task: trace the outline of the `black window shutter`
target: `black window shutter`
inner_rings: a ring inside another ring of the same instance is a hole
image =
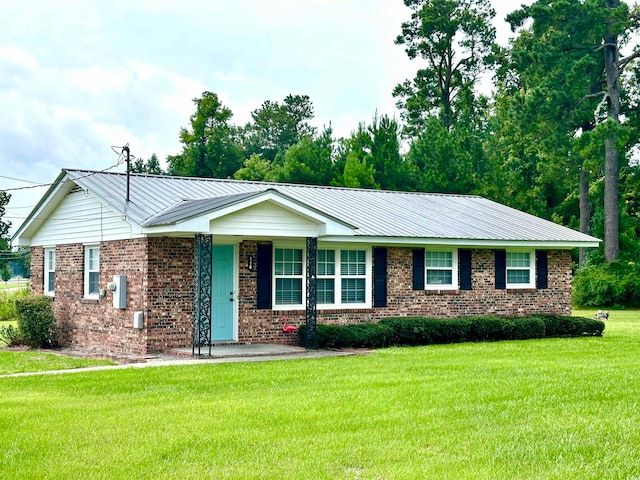
[[[424,290],[425,286],[425,256],[424,249],[413,249],[413,290]]]
[[[472,290],[472,266],[471,262],[472,258],[472,254],[471,250],[459,249],[458,254],[460,274],[460,290]]]
[[[495,250],[495,289],[506,289],[506,250]]]
[[[272,244],[257,244],[257,309],[272,309],[272,304]]]
[[[541,289],[548,289],[548,258],[547,251],[539,250],[536,253],[536,288]]]
[[[374,307],[387,307],[387,248],[374,248],[373,252],[374,260]]]

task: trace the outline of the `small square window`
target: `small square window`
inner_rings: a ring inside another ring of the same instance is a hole
[[[532,288],[534,287],[533,283],[534,273],[533,271],[532,252],[506,252],[506,280],[508,288]]]
[[[426,279],[426,289],[453,289],[458,288],[458,280],[457,251],[437,250],[426,250],[425,255]]]
[[[318,277],[316,286],[317,302],[319,304],[331,304],[335,303],[335,280],[332,278],[325,279],[319,278]]]
[[[342,303],[365,303],[365,279],[342,279]]]
[[[276,305],[298,305],[302,304],[302,280],[297,278],[276,278]]]
[[[346,276],[360,276],[366,274],[366,254],[364,250],[341,250],[341,275]]]

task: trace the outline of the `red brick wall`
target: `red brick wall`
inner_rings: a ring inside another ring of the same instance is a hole
[[[32,247],[31,250],[30,279],[30,291],[34,294],[42,294],[44,290],[44,247]]]
[[[382,310],[388,312],[388,316],[424,316],[446,318],[461,316],[493,314],[500,315],[525,315],[535,313],[544,313],[570,315],[571,311],[571,256],[569,251],[551,251],[548,255],[548,289],[518,289],[498,290],[494,288],[494,250],[477,249],[472,251],[472,290],[440,291],[426,290],[412,291],[412,250],[404,248],[388,248],[388,307]]]
[[[145,329],[148,335],[146,347],[149,352],[161,351],[176,347],[190,347],[192,343],[191,337],[193,312],[194,280],[194,239],[174,238],[149,238],[147,282],[147,298],[145,304]]]
[[[365,323],[395,316],[420,316],[450,318],[459,316],[492,314],[501,315],[525,315],[535,313],[571,315],[571,256],[569,251],[550,251],[548,257],[548,289],[541,290],[531,289],[522,290],[518,289],[498,290],[494,289],[494,251],[482,249],[472,250],[472,290],[442,291],[412,290],[412,248],[388,248],[387,308],[366,309],[318,310],[317,323],[336,324]],[[243,242],[240,246],[240,296],[239,320],[240,342],[245,343],[263,342],[297,344],[297,335],[282,333],[282,317],[287,317],[289,323],[300,325],[305,322],[305,310],[294,311],[260,310],[256,308],[256,272],[249,272],[246,268],[246,256],[253,255],[256,259],[256,242]]]
[[[122,354],[141,354],[191,346],[194,283],[193,278],[194,262],[193,239],[173,238],[149,238],[100,243],[100,287],[104,289],[114,275],[127,275],[127,309],[113,309],[111,291],[98,300],[83,300],[84,246],[80,244],[56,246],[56,284],[54,304],[57,319],[62,327],[64,344],[87,351]],[[386,317],[416,315],[434,317],[493,314],[506,315],[524,315],[532,313],[571,314],[571,257],[569,251],[550,251],[548,257],[548,290],[495,290],[494,285],[494,251],[479,248],[472,251],[472,275],[473,289],[469,291],[413,291],[412,286],[412,250],[408,248],[388,248],[388,306],[384,308],[349,310],[319,310],[317,317],[319,323],[347,324],[375,321]],[[291,311],[263,310],[256,307],[257,273],[246,268],[247,256],[252,255],[257,266],[257,243],[246,240],[239,245],[239,263],[238,322],[240,343],[270,343],[297,344],[297,335],[282,332],[283,316],[292,324],[301,325],[305,320],[305,310]],[[39,294],[43,291],[44,256],[42,247],[33,247],[32,252],[32,291]],[[133,329],[133,314],[136,310],[144,313],[144,329]]]
[[[127,275],[127,309],[113,309],[113,293],[109,290],[98,299],[84,299],[84,245],[80,244],[57,245],[55,249],[56,263],[55,294],[53,305],[57,321],[61,328],[61,344],[85,351],[105,354],[120,353],[145,354],[145,331],[133,329],[133,312],[142,310],[143,303],[146,248],[146,239],[106,242],[100,243],[100,288],[106,288],[108,282],[112,281],[114,275]],[[43,248],[32,248],[32,272],[38,272],[36,277],[32,276],[32,292],[43,293]]]
[[[173,347],[190,345],[193,285],[193,241],[189,239],[150,238],[105,242],[100,243],[100,288],[105,288],[115,275],[127,275],[127,309],[117,309],[113,307],[113,293],[107,289],[105,295],[96,300],[84,298],[84,246],[80,244],[56,245],[56,270],[54,306],[57,321],[61,328],[61,341],[63,345],[89,352],[108,354],[141,354],[169,349]],[[43,293],[44,256],[42,247],[33,247],[32,252],[32,293]],[[144,314],[144,329],[133,328],[133,314],[140,311]]]

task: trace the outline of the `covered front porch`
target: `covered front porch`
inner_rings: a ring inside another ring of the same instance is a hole
[[[197,234],[194,239],[194,300],[191,356],[215,355],[216,349],[225,348],[252,349],[251,344],[282,343],[290,347],[298,342],[298,328],[304,328],[305,349],[317,349],[316,323],[317,319],[317,237],[306,237],[304,261],[305,274],[304,287],[305,310],[281,312],[271,306],[272,293],[271,280],[273,265],[271,242],[262,241],[245,241],[238,244],[217,244],[213,235]],[[263,318],[252,324],[247,318]],[[296,317],[291,323],[287,325],[288,316]]]

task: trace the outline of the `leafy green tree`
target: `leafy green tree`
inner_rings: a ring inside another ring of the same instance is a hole
[[[368,125],[364,122],[359,124],[357,130],[353,131],[350,137],[341,140],[336,157],[336,168],[338,175],[334,181],[335,185],[356,186],[367,188],[380,188],[390,190],[412,190],[410,170],[400,150],[400,129],[396,120],[384,114],[380,117],[376,114],[373,118],[372,123]]]
[[[438,115],[445,128],[449,130],[456,120],[456,110],[460,103],[473,98],[465,93],[473,90],[479,77],[490,64],[496,29],[490,24],[495,14],[488,0],[404,0],[405,5],[412,9],[411,19],[402,24],[402,33],[396,38],[396,44],[403,45],[410,60],[421,59],[423,64],[413,80],[407,80],[394,88],[393,96],[399,98],[398,103],[410,134],[418,133],[432,115]]]
[[[412,141],[407,157],[408,162],[415,167],[414,178],[416,189],[420,191],[468,194],[481,192],[482,187],[482,171],[476,171],[484,161],[484,155],[481,141],[470,132],[466,123],[456,123],[448,129],[441,118],[431,116],[418,137]]]
[[[369,131],[364,123],[360,123],[355,131],[352,132],[350,137],[340,139],[338,142],[335,165],[336,173],[331,185],[357,188],[367,188],[380,189],[379,185],[375,180],[375,170],[372,164],[371,157],[371,148],[372,140]]]
[[[495,133],[487,150],[494,160],[500,188],[512,202],[512,206],[576,227],[589,234],[590,222],[589,182],[597,175],[598,162],[590,151],[582,148],[588,135],[595,127],[594,110],[598,102],[595,94],[600,91],[603,60],[596,50],[600,42],[590,25],[595,19],[586,4],[574,0],[549,3],[538,2],[515,11],[506,18],[514,30],[521,29],[506,53],[498,73],[499,82],[496,103]]]
[[[31,260],[30,248],[21,246],[17,248],[12,256],[12,260],[9,262],[15,274],[16,274],[24,278],[30,278],[30,258]]]
[[[375,181],[374,174],[375,170],[372,165],[367,165],[367,158],[358,155],[357,153],[352,151],[348,153],[340,179],[332,182],[333,185],[354,188],[372,188],[376,189],[380,187]]]
[[[370,163],[374,170],[374,180],[383,190],[414,190],[410,182],[409,168],[400,152],[400,128],[397,121],[386,115],[379,117],[375,115],[371,125],[367,128],[370,138]]]
[[[604,0],[547,2],[540,0],[530,6],[521,8],[506,18],[515,30],[529,20],[530,27],[521,30],[510,51],[509,74],[503,75],[502,94],[511,101],[509,129],[518,124],[518,131],[529,137],[527,152],[535,169],[535,180],[548,183],[552,190],[562,189],[571,190],[571,182],[576,186],[577,180],[567,180],[567,173],[574,179],[579,178],[581,231],[588,231],[589,219],[588,182],[601,171],[593,155],[602,148],[587,143],[597,141],[604,146],[604,169],[605,185],[604,194],[605,248],[607,261],[618,257],[618,250],[618,214],[617,187],[618,179],[617,152],[629,136],[629,132],[619,126],[620,90],[619,73],[637,54],[619,60],[617,52],[620,42],[627,37],[630,25],[628,8],[617,1]],[[606,102],[608,121],[600,121],[598,113]]]
[[[243,154],[236,128],[230,124],[232,113],[230,109],[222,104],[216,94],[212,92],[204,91],[201,98],[193,99],[196,106],[196,111],[190,118],[190,129],[182,128],[180,132],[180,140],[183,146],[183,152],[177,155],[168,157],[169,167],[169,173],[173,175],[224,178],[230,177],[242,166]]]
[[[5,283],[5,284],[11,279],[12,275],[12,271],[8,264],[4,264],[0,269],[0,277]]]
[[[131,166],[130,171],[134,173],[144,173],[154,175],[162,175],[165,173],[162,169],[159,160],[154,152],[149,159],[145,161],[144,159],[140,158],[136,158]]]
[[[631,33],[636,33],[640,30],[637,19],[632,18],[627,4],[618,0],[607,0],[604,14],[606,30],[603,36],[604,58],[604,64],[606,83],[607,122],[613,124],[605,141],[605,176],[604,199],[604,255],[606,262],[619,259],[619,153],[621,143],[627,143],[620,138],[627,133],[620,129],[621,87],[620,77],[621,71],[632,61],[640,56],[640,50],[636,45],[636,51],[627,57],[620,59],[620,43],[625,43]]]
[[[315,138],[307,136],[303,137],[298,143],[290,147],[286,152],[284,156],[284,163],[280,180],[284,182],[296,183],[314,185],[330,185],[335,173],[333,158],[334,154],[334,141],[332,137],[332,129],[328,126],[320,135]]]
[[[280,153],[280,159],[288,149],[297,143],[304,137],[314,137],[317,130],[309,124],[309,120],[314,118],[314,107],[308,95],[296,95],[288,94],[282,103],[268,100],[251,113],[252,121],[243,128],[244,145],[248,155],[259,154],[268,161],[273,162]]]
[[[282,175],[282,167],[262,158],[259,154],[254,154],[245,161],[242,168],[235,172],[234,179],[242,180],[276,182]]]

